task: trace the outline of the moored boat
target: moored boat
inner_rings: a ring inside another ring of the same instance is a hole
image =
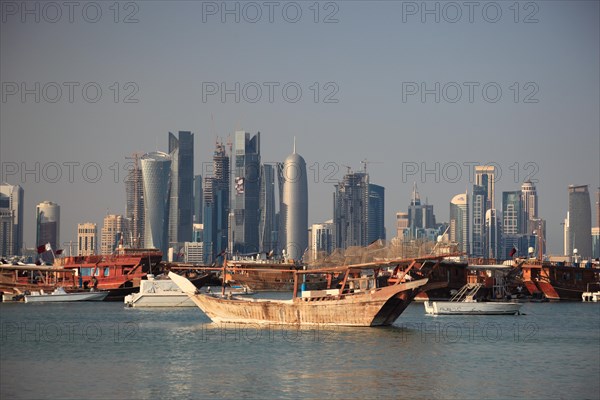
[[[326,325],[359,326],[378,326],[391,325],[400,315],[410,303],[418,292],[427,284],[428,278],[399,281],[392,286],[377,287],[377,279],[378,268],[372,264],[354,265],[293,272],[294,285],[292,300],[245,299],[231,296],[227,297],[201,293],[185,278],[169,272],[169,276],[214,323],[227,322],[261,324]],[[299,284],[304,274],[343,274],[343,279],[339,287],[320,290],[302,291],[298,297]]]
[[[127,295],[124,299],[125,305],[129,307],[194,307],[195,305],[188,295],[181,291],[177,285],[170,279],[155,279],[154,275],[149,274],[146,280],[141,281],[139,292]]]
[[[467,284],[449,301],[425,301],[424,305],[426,313],[432,315],[514,315],[519,313],[522,303],[512,302],[486,301],[476,301],[475,296],[478,290],[484,286],[479,283],[475,284]]]
[[[46,293],[42,290],[38,292],[32,292],[24,296],[25,303],[59,302],[89,301],[103,301],[109,293],[108,291],[98,291],[66,292],[63,287],[59,287],[50,293]]]

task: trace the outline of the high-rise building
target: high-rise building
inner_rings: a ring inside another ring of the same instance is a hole
[[[502,243],[501,241],[502,235],[501,218],[497,214],[497,210],[493,209],[487,209],[485,217],[486,248],[485,253],[483,257],[490,259],[495,259],[497,260],[502,258]]]
[[[578,255],[585,259],[592,256],[591,223],[591,207],[590,198],[587,185],[570,185],[568,189],[569,195],[569,212],[568,214],[569,234],[568,238],[569,242],[569,248],[573,253],[576,248]]]
[[[450,236],[450,241],[458,244],[459,251],[466,254],[470,253],[469,239],[470,237],[469,210],[468,193],[463,193],[454,196],[450,203],[450,226],[449,230]]]
[[[488,200],[487,199],[487,190],[485,186],[474,185],[471,199],[472,215],[472,228],[471,251],[471,257],[485,257],[487,248],[486,241],[487,237],[486,232],[486,216]]]
[[[244,131],[235,131],[234,152],[232,156],[235,161],[234,166],[234,176],[232,200],[232,221],[231,234],[232,252],[243,253],[254,253],[259,251],[259,221],[260,215],[259,208],[260,186],[260,132],[253,136],[249,133]]]
[[[228,248],[228,237],[230,194],[230,164],[226,149],[222,142],[217,142],[213,158],[213,176],[205,176],[203,194],[204,200],[203,223],[204,246],[203,251],[205,257],[204,262],[209,264],[214,262],[216,256]]]
[[[194,212],[193,204],[194,164],[194,134],[188,131],[179,131],[177,138],[173,133],[169,132],[168,139],[169,154],[171,159],[170,202],[168,234],[169,246],[178,249],[182,243],[191,241],[192,235],[193,214]]]
[[[14,255],[13,252],[14,246],[13,242],[14,222],[14,214],[12,210],[7,207],[0,207],[0,257],[6,257]]]
[[[54,251],[60,247],[60,206],[57,204],[50,201],[45,201],[38,204],[36,208],[36,246],[40,246],[49,243]],[[51,256],[47,252],[42,254],[42,259],[47,262],[53,261]]]
[[[367,238],[367,242],[371,243],[379,239],[386,240],[385,219],[385,188],[382,186],[374,184],[369,184],[368,215]]]
[[[600,227],[594,227],[591,232],[592,236],[592,256],[595,260],[596,259],[600,258]]]
[[[0,217],[2,221],[0,228],[0,254],[3,256],[16,255],[20,255],[23,248],[23,222],[24,192],[22,187],[18,185],[11,185],[4,183],[0,185]]]
[[[84,256],[95,255],[97,251],[97,227],[95,223],[88,222],[78,224],[77,231],[78,256]]]
[[[536,188],[532,182],[528,180],[523,183],[521,189],[521,198],[522,204],[521,208],[522,220],[522,229],[523,233],[530,234],[536,229],[537,222],[535,222],[538,217],[538,198]]]
[[[562,224],[563,226],[563,241],[564,255],[569,257],[572,253],[570,245],[571,245],[570,241],[569,226],[569,213],[567,210],[567,214]]]
[[[275,216],[276,212],[275,201],[275,170],[273,165],[261,164],[260,195],[259,201],[260,205],[259,236],[259,251],[266,252],[275,251],[277,246],[275,239],[277,229],[275,223]]]
[[[130,220],[122,215],[116,215],[110,214],[105,216],[102,229],[101,230],[101,254],[113,254],[120,244],[126,245],[127,241],[127,238],[130,237]]]
[[[144,243],[145,247],[150,248],[157,248],[161,250],[164,258],[168,253],[169,246],[168,241],[169,213],[171,160],[170,156],[163,152],[150,152],[141,157],[141,165],[143,181],[144,203],[144,222],[145,226]]]
[[[487,165],[485,166],[475,166],[475,184],[479,186],[483,186],[486,192],[488,203],[486,209],[495,209],[495,180],[496,182],[495,173],[496,175],[495,167]]]
[[[520,191],[506,191],[502,193],[502,205],[503,225],[502,223],[503,231],[503,236],[512,235],[517,235],[522,233],[521,193]]]
[[[194,178],[194,223],[199,224],[203,223],[203,190],[202,175],[195,175]]]
[[[281,202],[281,216],[283,227],[283,235],[282,240],[284,241],[287,257],[294,260],[300,260],[308,246],[308,191],[306,165],[305,161],[302,156],[296,153],[296,147],[294,142],[293,153],[287,157],[284,161],[282,169],[283,181],[283,196]]]
[[[344,176],[342,181],[335,185],[334,202],[334,220],[336,235],[336,248],[345,249],[352,246],[366,246],[369,244],[368,239],[368,214],[369,192],[369,175],[361,172],[350,172]]]
[[[333,220],[329,220],[319,224],[313,224],[311,228],[311,241],[310,246],[311,250],[312,260],[316,260],[330,254],[335,249],[334,244],[334,227]]]
[[[600,187],[599,187],[596,194],[596,227],[599,227],[600,229]]]
[[[140,167],[138,154],[134,154],[133,158],[133,168],[130,170],[125,179],[126,195],[126,216],[130,222],[129,237],[125,238],[125,242],[134,248],[144,248],[144,243],[145,227],[144,220],[145,216],[144,205],[144,197],[142,171]]]
[[[396,215],[396,236],[401,239],[404,239],[409,231],[410,227],[408,213],[401,212],[397,212]]]
[[[524,234],[523,221],[521,191],[504,191],[502,194],[502,249],[501,259],[511,259],[510,253],[514,248],[516,251],[515,255],[524,257],[528,255],[528,249],[531,235]],[[531,243],[532,247],[535,246],[535,243]]]
[[[408,208],[408,217],[410,230],[412,238],[416,238],[418,235],[417,231],[421,229],[434,229],[436,224],[433,209],[433,205],[423,204],[421,202],[419,193],[415,182],[413,186],[413,190],[410,204]]]
[[[183,261],[186,263],[199,264],[203,263],[204,257],[204,242],[184,242],[183,253]]]

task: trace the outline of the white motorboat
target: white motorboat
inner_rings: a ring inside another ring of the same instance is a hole
[[[462,287],[456,295],[449,301],[428,301],[424,302],[425,310],[427,314],[434,315],[514,315],[519,313],[522,304],[514,302],[505,302],[491,301],[483,302],[475,300],[474,297],[477,292],[483,285],[479,283],[475,284],[468,284]]]
[[[152,275],[148,274],[147,277],[149,279],[140,281],[140,291],[126,296],[124,300],[125,305],[129,307],[194,307],[195,305],[188,295],[182,291],[171,279],[157,279]]]
[[[109,293],[109,291],[98,291],[72,292],[68,293],[62,287],[58,287],[52,293],[46,293],[42,290],[38,292],[34,291],[24,296],[25,302],[28,303],[55,302],[91,301],[101,301],[105,299]]]

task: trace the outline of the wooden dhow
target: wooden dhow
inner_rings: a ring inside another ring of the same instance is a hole
[[[408,274],[410,268],[404,271],[403,277],[390,286],[377,287],[378,275],[381,266],[391,264],[399,261],[376,262],[336,267],[294,271],[294,283],[292,300],[250,299],[199,293],[196,287],[184,277],[171,273],[168,275],[214,323],[286,324],[299,325],[379,326],[391,325],[401,314],[420,291],[427,289],[428,277],[416,270],[414,276]],[[303,276],[309,274],[342,275],[339,287],[322,290],[299,291],[299,286],[303,280]],[[438,263],[443,257],[432,257]]]

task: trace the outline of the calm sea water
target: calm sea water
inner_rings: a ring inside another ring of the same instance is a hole
[[[214,324],[197,308],[175,309],[125,309],[121,303],[74,303],[70,304],[0,304],[0,399],[73,398],[237,398],[396,398],[449,399],[526,398],[530,399],[583,398],[598,399],[600,391],[600,304],[570,303],[524,304],[521,316],[437,317],[424,316],[423,304],[413,303],[391,328],[318,328],[302,329]]]

